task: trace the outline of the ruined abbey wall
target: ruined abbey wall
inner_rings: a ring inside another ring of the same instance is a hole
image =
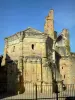
[[[26,88],[26,84],[34,84],[36,83],[42,86],[42,84],[52,84],[53,80],[53,77],[56,72],[56,77],[57,81],[61,83],[63,80],[64,84],[74,84],[75,82],[75,66],[74,68],[75,62],[75,54],[74,54],[70,52],[70,48],[69,33],[67,29],[63,29],[63,31],[57,36],[54,29],[54,19],[53,10],[51,10],[46,18],[46,20],[44,28],[44,32],[41,32],[37,30],[32,28],[28,28],[25,30],[17,33],[9,37],[5,38],[5,42],[4,53],[2,62],[2,66],[5,66],[7,70],[7,82],[8,90],[12,90],[12,91],[17,87],[16,84],[24,82],[23,83],[23,84]],[[50,65],[53,64],[53,59],[55,63],[55,67],[54,69],[54,65]],[[56,55],[57,53],[58,57]]]

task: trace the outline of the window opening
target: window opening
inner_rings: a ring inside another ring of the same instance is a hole
[[[13,53],[15,50],[15,46],[13,46]]]
[[[32,44],[32,48],[34,51],[34,44]]]
[[[64,77],[65,79],[65,74]]]

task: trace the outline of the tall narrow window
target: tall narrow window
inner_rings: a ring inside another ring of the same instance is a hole
[[[34,44],[32,44],[32,48],[34,51]]]
[[[15,52],[15,46],[13,46],[13,52]]]
[[[64,78],[65,80],[65,76],[64,74]]]

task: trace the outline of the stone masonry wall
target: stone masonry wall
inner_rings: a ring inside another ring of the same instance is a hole
[[[67,58],[63,57],[65,58],[61,58],[60,63],[60,74],[62,75],[62,79],[65,84],[74,84],[75,82],[75,58],[71,57],[65,57]]]

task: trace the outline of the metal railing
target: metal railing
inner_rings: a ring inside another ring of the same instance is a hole
[[[65,89],[61,89],[61,87],[59,84],[58,89],[59,90],[58,93],[54,93],[53,91],[53,87],[52,84],[48,84],[46,85],[42,84],[42,86],[40,85],[29,83],[24,84],[24,88],[23,86],[19,88],[17,88],[17,87],[13,89],[15,91],[10,92],[10,91],[7,90],[9,89],[4,88],[5,84],[5,83],[0,83],[0,90],[1,89],[0,93],[0,98],[1,100],[4,99],[2,100],[7,99],[13,99],[11,100],[15,99],[19,99],[17,100],[22,99],[26,100],[24,99],[28,100],[26,99],[38,100],[43,100],[41,99],[47,100],[45,99],[51,100],[49,99],[54,100],[63,100],[64,98],[75,98],[75,84],[67,84],[65,85]],[[5,93],[2,89],[1,88],[6,89],[5,90]],[[12,91],[12,88],[14,85],[15,84],[11,84],[13,85],[11,88]],[[8,87],[7,84],[6,85],[6,87]],[[22,90],[23,88],[23,92]],[[68,100],[70,99],[66,99]]]

